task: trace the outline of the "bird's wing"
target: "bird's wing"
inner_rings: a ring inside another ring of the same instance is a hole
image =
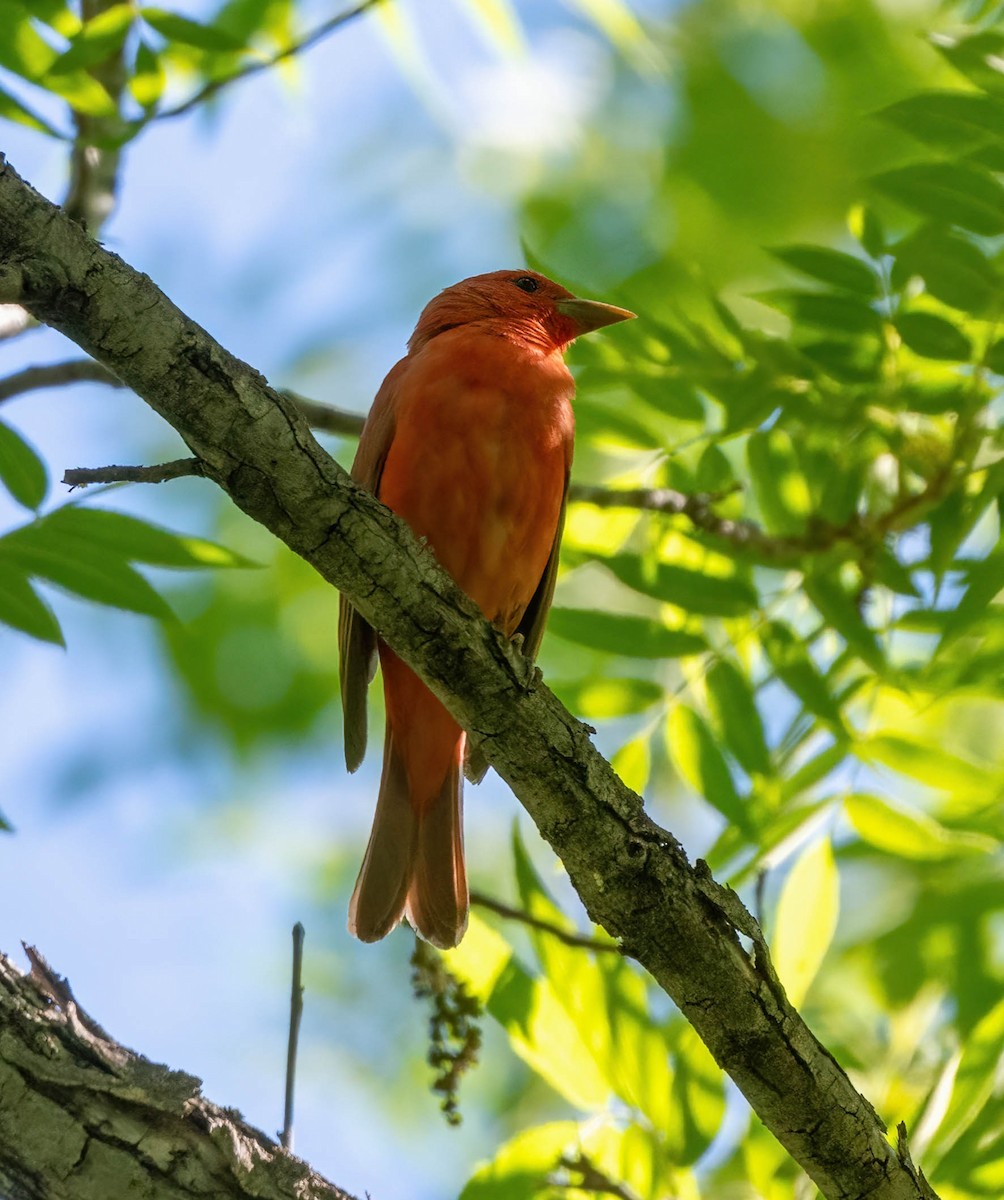
[[[553,596],[557,575],[560,547],[566,513],[569,478],[569,472],[566,468],[564,488],[555,534],[548,560],[537,587],[515,633],[522,636],[522,652],[532,663],[535,659],[542,640],[548,612]],[[480,783],[487,771],[488,765],[480,751],[468,740],[465,758],[465,775],[471,783]]]
[[[340,599],[338,639],[340,659],[340,685],[343,713],[346,764],[349,771],[355,771],[364,759],[367,737],[366,689],[375,675],[377,661],[377,637],[372,628],[343,595]],[[365,424],[351,471],[352,478],[368,491],[377,494],[385,460],[394,434],[398,394],[409,360],[403,359],[389,372],[377,394]]]

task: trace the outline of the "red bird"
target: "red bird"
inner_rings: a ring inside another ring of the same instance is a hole
[[[633,316],[628,310],[577,298],[547,278],[531,271],[498,271],[468,279],[443,291],[427,305],[408,344],[408,354],[392,368],[379,390],[361,436],[351,475],[425,538],[444,568],[502,631],[523,636],[523,652],[532,659],[538,650],[554,587],[573,447],[573,382],[562,353],[577,336]],[[364,942],[382,939],[405,916],[419,934],[441,949],[457,946],[466,928],[469,904],[462,835],[462,780],[466,735],[441,703],[343,598],[339,620],[340,673],[347,767],[352,772],[362,763],[366,741],[366,690],[381,659],[386,711],[383,769],[373,828],[349,908],[349,930]],[[468,761],[468,774],[477,778],[486,768]]]

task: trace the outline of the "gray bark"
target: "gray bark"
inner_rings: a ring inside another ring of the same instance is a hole
[[[36,954],[31,975],[23,975],[0,954],[0,1195],[7,1200],[109,1200],[126,1196],[141,1200],[190,1200],[194,1197],[234,1200],[354,1200],[246,1122],[235,1111],[217,1107],[202,1097],[198,1078],[152,1063],[114,1041],[77,1006],[66,983],[51,973]]]
[[[772,971],[762,938],[754,956],[745,952],[737,932],[760,938],[756,924],[735,897],[690,865],[677,841],[646,816],[640,798],[625,786],[590,742],[589,730],[566,711],[525,661],[479,614],[402,522],[355,485],[318,444],[297,408],[183,314],[147,278],[101,247],[0,162],[0,301],[16,301],[109,367],[170,423],[236,504],[280,538],[350,599],[403,659],[428,683],[512,789],[562,860],[592,919],[621,941],[624,951],[639,961],[675,1001],[767,1126],[830,1200],[914,1200],[935,1195],[911,1164],[904,1140],[891,1146],[882,1122],[788,1002]]]

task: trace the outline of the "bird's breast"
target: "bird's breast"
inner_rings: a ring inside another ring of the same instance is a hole
[[[560,356],[515,352],[504,340],[482,338],[469,345],[443,334],[429,345],[403,384],[396,413],[395,432],[381,477],[380,498],[431,544],[440,562],[490,618],[512,633],[536,589],[553,546],[571,456],[574,421],[571,408],[572,380]]]

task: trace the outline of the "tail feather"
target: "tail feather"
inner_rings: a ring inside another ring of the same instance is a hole
[[[388,727],[385,738],[383,774],[371,834],[349,906],[348,928],[353,935],[365,942],[374,942],[385,936],[401,921],[411,880],[418,822],[410,801],[406,770]]]
[[[429,942],[441,949],[448,949],[458,945],[467,928],[469,899],[463,848],[462,807],[462,781],[459,757],[453,761],[439,793],[431,805],[419,816],[410,887],[407,894],[405,913],[412,926]]]
[[[384,767],[372,831],[349,907],[348,931],[364,942],[374,942],[386,936],[405,914],[415,931],[441,950],[456,946],[466,932],[469,900],[463,849],[461,747],[457,747],[438,794],[419,811],[412,802],[404,760],[388,726],[384,752]]]

